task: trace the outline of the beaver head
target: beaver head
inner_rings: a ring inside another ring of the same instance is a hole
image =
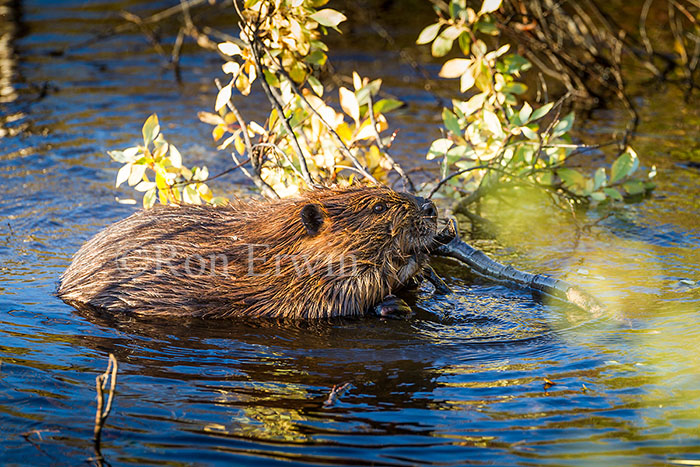
[[[59,295],[72,304],[81,303],[114,311],[128,310],[144,314],[220,317],[238,316],[311,318],[361,315],[399,288],[422,269],[437,230],[437,210],[431,201],[382,187],[319,189],[305,193],[298,198],[268,201],[236,201],[227,206],[167,206],[139,212],[107,228],[83,246],[62,278]]]
[[[341,235],[348,246],[354,246],[362,256],[394,254],[409,256],[419,253],[426,253],[427,249],[436,233],[438,212],[432,201],[405,193],[401,193],[382,187],[335,190],[318,190],[307,194],[299,214],[300,219],[310,237],[320,236],[322,241],[328,241],[328,237],[337,238]]]

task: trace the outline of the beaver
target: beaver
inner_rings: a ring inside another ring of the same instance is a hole
[[[235,201],[225,206],[195,205],[159,206],[138,212],[106,228],[81,247],[60,279],[58,294],[67,304],[115,313],[128,311],[143,315],[218,318],[238,317],[307,319],[360,316],[373,311],[383,315],[406,311],[406,305],[392,294],[426,269],[431,246],[437,234],[437,209],[431,201],[384,187],[324,188],[307,192],[296,198],[264,201]]]

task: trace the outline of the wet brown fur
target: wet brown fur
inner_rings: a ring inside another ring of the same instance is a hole
[[[75,255],[72,263],[62,276],[58,294],[65,301],[76,306],[96,307],[112,312],[128,311],[151,315],[173,315],[221,318],[239,316],[281,318],[315,318],[362,315],[417,274],[427,260],[429,247],[436,232],[436,217],[420,209],[425,200],[384,188],[316,189],[296,199],[269,201],[235,202],[227,206],[165,206],[139,212],[110,226],[86,243]],[[380,203],[387,208],[382,212],[376,212]],[[158,260],[169,259],[165,264]]]

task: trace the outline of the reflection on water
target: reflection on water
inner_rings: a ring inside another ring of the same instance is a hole
[[[700,459],[700,361],[695,350],[700,339],[697,198],[698,173],[685,164],[698,144],[698,109],[682,102],[672,89],[639,98],[646,121],[636,147],[647,163],[659,166],[659,189],[651,200],[617,210],[581,214],[580,223],[601,221],[579,235],[569,217],[551,209],[545,201],[515,193],[515,200],[482,207],[498,228],[498,241],[477,241],[488,253],[524,269],[552,273],[588,288],[610,306],[610,314],[596,319],[556,304],[543,303],[529,294],[485,283],[448,260],[436,260],[434,265],[453,289],[449,295],[435,295],[429,285],[405,297],[417,312],[412,320],[352,320],[280,326],[276,323],[139,320],[73,311],[54,296],[57,279],[78,247],[103,226],[129,214],[133,208],[115,203],[114,170],[104,151],[132,144],[146,115],[158,111],[171,139],[193,161],[207,163],[213,173],[228,166],[224,156],[213,151],[207,126],[196,122],[196,112],[211,107],[214,93],[210,80],[218,71],[218,58],[191,50],[183,58],[181,88],[136,33],[80,47],[61,57],[46,53],[88,40],[94,32],[119,24],[103,12],[142,8],[135,2],[85,4],[69,1],[57,6],[52,2],[0,2],[12,15],[0,15],[0,33],[15,38],[0,47],[0,58],[12,57],[13,69],[2,67],[0,82],[19,97],[0,102],[5,135],[0,141],[0,397],[0,463],[76,465],[91,458],[96,376],[105,369],[109,352],[121,362],[117,396],[102,437],[103,454],[110,464],[248,464],[449,465],[478,464],[517,465],[659,465],[670,461]],[[416,164],[438,131],[428,124],[439,113],[408,66],[384,67],[389,51],[355,50],[348,44],[340,52],[339,67],[367,67],[385,78],[389,91],[410,103],[408,109],[391,120],[402,131],[393,148],[396,155]],[[584,131],[601,136],[624,123],[621,116],[610,110],[595,112]],[[353,386],[330,408],[322,406],[333,386],[347,382]],[[399,37],[416,37],[412,22],[392,25]],[[38,100],[36,88],[46,81],[52,90]],[[218,184],[223,191],[242,180],[235,176]],[[18,27],[20,4],[25,28]],[[261,112],[248,101],[248,113]]]

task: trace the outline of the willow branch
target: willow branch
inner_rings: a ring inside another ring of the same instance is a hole
[[[370,120],[374,133],[377,144],[384,154],[387,160],[391,163],[392,167],[400,176],[403,181],[405,186],[407,185],[409,189],[413,194],[417,191],[412,181],[404,171],[402,167],[393,159],[389,152],[389,148],[384,144],[380,136],[375,115],[374,112],[371,91],[368,94],[368,109]]]
[[[279,196],[272,187],[269,186],[262,178],[255,163],[253,161],[253,148],[247,130],[247,124],[243,117],[230,99],[226,104],[228,108],[233,114],[237,121],[241,129],[247,154],[248,154],[254,169],[252,174],[238,160],[234,152],[231,152],[231,156],[246,177],[252,180],[258,189],[260,189],[264,196],[272,199],[279,198]],[[219,80],[215,79],[216,88],[221,90],[222,86]]]
[[[296,84],[279,62],[274,59],[274,57],[270,56],[277,68],[279,73],[289,82],[292,89],[295,94],[300,97],[305,104],[319,119],[333,137],[339,150],[347,157],[364,177],[374,183],[379,184],[379,183],[367,170],[352,153],[335,130],[323,117],[318,111],[307,99],[300,90]]]
[[[278,118],[282,123],[290,138],[293,147],[297,155],[301,170],[302,177],[309,186],[316,185],[309,171],[303,151],[289,122],[289,120],[285,115],[283,108],[275,93],[267,82],[264,75],[257,44],[257,36],[254,35],[253,42],[249,44],[253,53],[254,60],[257,73],[264,91],[268,99],[271,103],[278,114]]]

